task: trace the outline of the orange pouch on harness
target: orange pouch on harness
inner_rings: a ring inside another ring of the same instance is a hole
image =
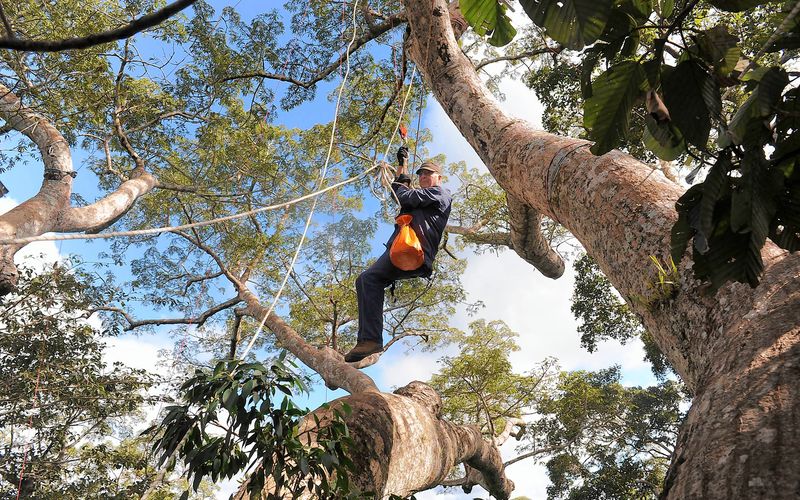
[[[390,248],[390,260],[395,267],[405,271],[410,271],[418,269],[424,262],[424,255],[419,238],[410,226],[412,219],[411,215],[405,214],[397,217],[396,222],[400,227],[398,234],[395,238]]]

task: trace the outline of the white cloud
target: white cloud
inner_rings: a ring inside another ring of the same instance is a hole
[[[423,352],[417,350],[406,353],[400,352],[404,347],[396,345],[396,350],[394,354],[391,348],[376,366],[378,370],[370,375],[376,378],[377,384],[384,390],[389,390],[406,385],[412,381],[427,381],[439,369],[437,361],[442,354]]]
[[[107,338],[105,342],[106,346],[104,353],[105,360],[109,365],[117,361],[132,368],[148,370],[148,372],[166,375],[168,371],[164,366],[159,363],[159,350],[172,347],[170,342],[162,338],[138,336],[130,334]]]
[[[425,491],[415,494],[416,500],[458,500],[467,498],[471,499],[476,497],[472,494],[468,495],[461,493],[453,493],[449,491],[444,491],[443,488],[434,489]],[[482,489],[477,487],[476,489]]]

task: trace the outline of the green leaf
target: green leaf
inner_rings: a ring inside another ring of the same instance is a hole
[[[741,56],[741,50],[737,45],[739,40],[736,36],[729,34],[725,26],[719,25],[698,34],[696,38],[697,47],[701,55],[709,64],[713,65],[718,74],[725,76],[729,75],[733,71]]]
[[[511,42],[516,34],[516,31],[511,24],[509,17],[505,13],[506,7],[497,0],[461,0],[460,5],[461,11],[465,19],[478,35],[483,36],[491,34],[489,43],[494,46],[503,46]]]
[[[708,0],[709,3],[719,9],[730,12],[738,12],[746,10],[762,4],[769,3],[770,0]]]
[[[256,380],[250,379],[243,385],[242,390],[242,394],[241,392],[242,399],[246,399],[252,392],[252,391],[256,384]]]
[[[718,201],[724,198],[727,199],[731,193],[731,188],[728,173],[731,168],[730,153],[725,154],[721,154],[717,161],[710,170],[702,184],[703,188],[703,194],[700,206],[700,226],[699,230],[705,235],[707,239],[711,237],[714,227],[714,216]]]
[[[706,149],[711,125],[711,118],[719,116],[721,109],[721,96],[716,82],[699,63],[690,60],[680,64],[662,80],[665,104],[669,110],[671,119],[681,132],[686,141],[699,147]]]
[[[786,73],[782,68],[772,67],[762,77],[758,85],[750,96],[740,108],[731,120],[726,134],[718,141],[721,145],[728,141],[738,145],[747,144],[762,144],[771,138],[772,132],[767,126],[784,89],[789,81]]]
[[[678,129],[671,122],[663,123],[659,123],[652,117],[648,115],[645,118],[646,127],[643,133],[643,141],[647,148],[655,154],[659,158],[666,161],[672,161],[679,157],[681,153],[685,151],[686,147],[683,137]]]
[[[695,185],[688,189],[677,201],[675,207],[678,214],[678,219],[671,229],[671,256],[674,262],[679,263],[685,253],[689,240],[694,236],[696,231],[690,224],[689,220],[691,211],[695,208],[702,198],[703,189],[702,185]]]
[[[774,160],[781,161],[786,158],[797,155],[800,151],[800,88],[795,88],[786,92],[779,106],[780,112],[777,114],[775,127],[775,149],[771,157]]]
[[[610,151],[626,138],[629,127],[630,112],[634,102],[639,96],[646,81],[645,75],[641,65],[634,61],[625,61],[610,68],[593,82],[592,87],[593,95],[584,102],[584,125],[589,131],[589,138],[595,142],[591,149],[592,153],[598,155]]]
[[[222,399],[222,403],[225,408],[230,412],[235,408],[236,404],[237,396],[237,390],[233,387],[229,387],[223,392]]]
[[[583,98],[588,100],[592,95],[592,84],[591,80],[592,74],[599,61],[601,53],[594,47],[585,51],[585,56],[580,64],[581,78],[581,93]]]
[[[608,43],[602,51],[607,60],[613,60],[619,54],[626,56],[623,46],[626,44],[634,45],[634,38],[636,48],[638,44],[639,31],[635,29],[639,23],[629,14],[620,9],[613,9],[610,14],[604,30],[599,39]],[[626,48],[630,51],[630,46]]]
[[[650,15],[653,10],[653,6],[650,0],[630,0],[630,4],[638,15],[642,16],[643,19],[647,19]]]
[[[555,40],[568,48],[577,50],[596,41],[602,34],[612,8],[613,0],[520,0],[524,10],[535,24],[545,29],[548,35]]]
[[[752,232],[755,238],[763,243],[769,231],[769,224],[772,218],[774,210],[774,196],[768,180],[767,164],[760,156],[753,152],[748,152],[742,163],[742,176],[737,179],[737,188],[732,192],[731,215],[731,229],[735,232]]]
[[[785,184],[780,192],[777,202],[776,214],[770,226],[770,238],[779,246],[791,252],[800,250],[800,162],[796,158],[782,165],[781,170],[784,174]]]
[[[675,0],[654,0],[653,7],[657,14],[663,19],[668,18],[672,13],[674,9],[675,4]]]

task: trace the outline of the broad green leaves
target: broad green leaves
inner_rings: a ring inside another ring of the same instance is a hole
[[[774,114],[783,89],[788,83],[786,72],[778,68],[773,68],[763,74],[756,88],[750,96],[731,119],[727,133],[720,137],[720,146],[724,147],[732,143],[736,145],[753,145],[759,143],[763,143],[771,132],[768,126],[768,118]]]
[[[680,131],[672,122],[659,122],[649,115],[645,117],[645,123],[646,127],[643,134],[643,141],[647,148],[654,153],[659,158],[666,161],[672,161],[678,158],[681,154],[685,152],[686,147],[684,139]]]
[[[757,6],[763,4],[768,3],[769,0],[708,0],[708,3],[722,10],[732,12],[740,12]]]
[[[697,47],[702,58],[710,63],[715,69],[720,76],[727,76],[733,71],[741,56],[741,50],[737,45],[739,38],[730,34],[725,26],[716,26],[701,33],[696,36]]]
[[[612,67],[595,80],[592,85],[592,96],[585,101],[584,112],[584,126],[590,130],[590,138],[595,141],[591,151],[595,154],[602,154],[614,148],[626,137],[629,126],[630,112],[635,100],[639,97],[646,83],[646,77],[641,65],[633,61],[626,61]]]
[[[580,85],[584,101],[582,121],[595,155],[618,147],[651,162],[652,156],[640,149],[641,143],[658,158],[668,161],[684,159],[684,164],[699,162],[687,179],[690,183],[705,165],[713,165],[703,186],[689,191],[676,206],[681,215],[673,231],[674,259],[679,260],[688,241],[694,236],[695,274],[718,287],[731,280],[757,285],[762,268],[759,252],[769,236],[785,249],[800,249],[799,225],[800,189],[797,184],[800,128],[796,115],[796,95],[791,91],[784,93],[790,80],[782,66],[768,67],[775,62],[762,51],[797,48],[797,20],[770,47],[747,22],[760,22],[768,33],[778,30],[792,4],[776,8],[757,8],[745,16],[725,14],[751,9],[767,2],[756,0],[711,0],[718,16],[709,22],[705,6],[678,5],[672,0],[625,0],[603,5],[606,12],[595,12],[601,3],[532,1],[522,2],[532,20],[566,48],[578,49],[590,44],[580,55]],[[667,32],[653,27],[654,14],[671,25]],[[545,126],[566,121],[543,119]],[[772,152],[772,159],[765,158],[765,151]]]
[[[247,492],[254,497],[259,496],[268,480],[273,485],[275,498],[298,497],[301,492],[308,491],[318,498],[362,498],[359,493],[353,492],[348,479],[354,463],[348,458],[353,444],[344,420],[352,410],[345,403],[333,409],[324,404],[323,411],[329,412],[331,418],[322,425],[320,418],[296,406],[290,399],[294,392],[306,390],[302,378],[293,371],[295,367],[284,359],[285,351],[271,366],[235,361],[220,361],[213,370],[199,370],[182,385],[183,403],[168,407],[161,423],[144,432],[156,436],[153,447],[162,465],[175,454],[184,461],[195,491],[205,476],[215,482],[248,471],[254,460],[260,460],[259,466],[248,475]],[[220,435],[211,430],[215,428],[227,429],[226,433]],[[314,433],[314,443],[309,443],[309,432]]]
[[[721,111],[721,99],[718,87],[703,66],[692,60],[688,60],[680,64],[663,79],[662,83],[665,103],[670,112],[671,120],[688,142],[704,149],[708,141],[711,124],[711,119],[719,116]]]
[[[665,19],[672,15],[675,5],[675,0],[653,0],[653,7],[656,13],[663,19]]]
[[[478,35],[483,36],[490,34],[489,43],[495,46],[502,46],[507,44],[516,36],[516,31],[511,24],[510,20],[506,14],[506,6],[496,0],[462,0],[459,4],[464,17]]]
[[[566,47],[572,49],[580,49],[596,41],[603,32],[612,6],[612,0],[520,0],[525,11],[535,24],[544,28],[549,36]]]

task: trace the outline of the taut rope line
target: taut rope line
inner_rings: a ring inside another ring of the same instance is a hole
[[[251,339],[241,357],[243,360],[254,345],[261,332],[268,317],[272,312],[278,301],[293,270],[305,240],[316,206],[319,197],[314,197],[305,225],[302,235],[280,287],[274,297],[270,306],[264,315],[255,333]],[[355,0],[353,7],[352,23],[353,29],[352,37],[346,49],[346,67],[337,97],[335,112],[328,149],[325,161],[320,173],[319,184],[320,186],[325,178],[332,153],[335,140],[335,135],[339,112],[341,104],[341,99],[350,71],[350,49],[356,38],[357,28],[356,14],[359,0]],[[375,168],[376,165],[365,171],[365,173]]]

